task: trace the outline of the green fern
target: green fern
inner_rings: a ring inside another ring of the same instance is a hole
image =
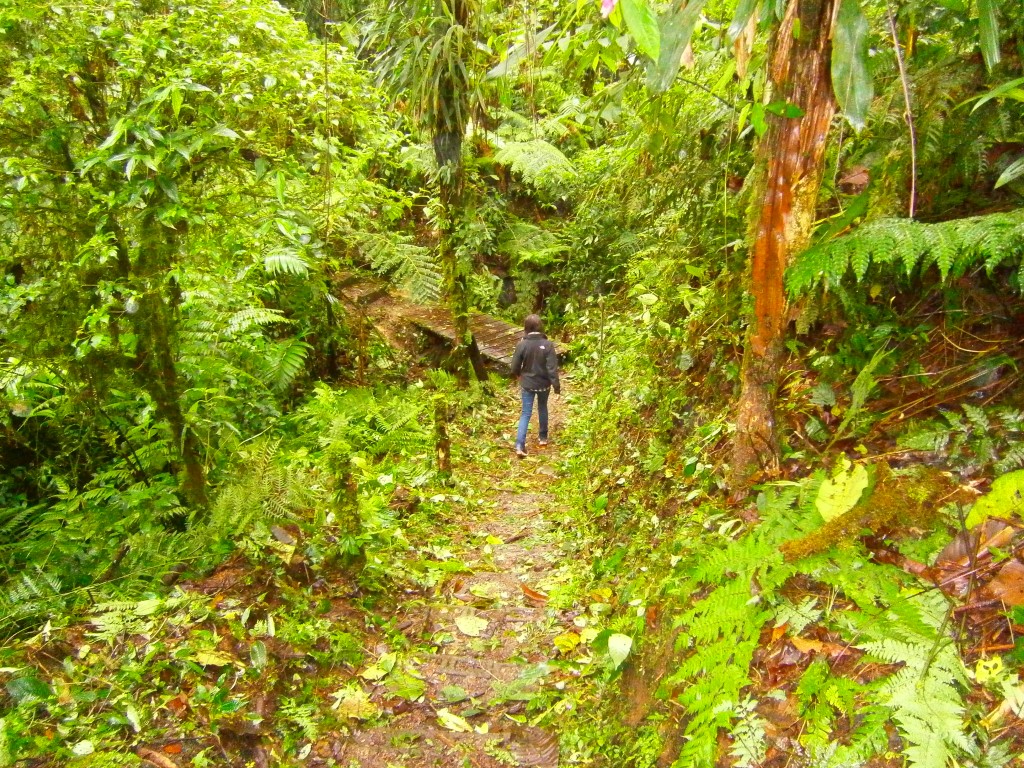
[[[513,172],[521,176],[524,182],[538,189],[556,196],[563,192],[567,184],[577,174],[574,166],[558,148],[543,139],[533,139],[528,141],[510,141],[503,143],[495,154],[495,161],[511,168]]]
[[[284,317],[282,311],[260,307],[252,307],[236,312],[228,318],[226,329],[229,335],[236,335],[256,327],[280,323],[290,324],[292,321]]]
[[[295,491],[290,472],[277,461],[279,440],[261,439],[253,442],[240,451],[240,467],[235,477],[222,488],[204,525],[198,527],[198,536],[207,540],[233,539],[246,535],[259,523],[281,522],[293,518]]]
[[[313,347],[298,338],[291,338],[272,344],[269,348],[265,367],[261,374],[268,387],[278,392],[285,392],[304,369],[307,357]]]
[[[269,275],[282,275],[305,276],[310,272],[310,264],[304,257],[293,248],[281,247],[266,256],[264,260],[264,268]]]
[[[439,298],[443,276],[435,254],[431,249],[413,243],[410,239],[394,233],[386,234],[364,232],[353,236],[353,241],[360,252],[376,272],[388,276],[416,301],[425,303],[435,301]]]
[[[856,282],[862,281],[871,265],[894,265],[909,274],[918,267],[922,272],[935,265],[942,281],[963,275],[969,268],[980,264],[989,272],[1004,264],[1018,264],[1024,251],[1024,210],[927,224],[907,219],[881,219],[865,224],[850,235],[814,246],[797,258],[786,277],[788,292],[794,297],[803,295],[820,285],[827,289],[839,285],[851,271]],[[1016,280],[1018,290],[1024,289],[1019,274]]]

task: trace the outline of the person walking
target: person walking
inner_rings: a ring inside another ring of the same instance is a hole
[[[526,457],[526,437],[535,399],[537,403],[539,429],[539,445],[543,446],[548,444],[548,412],[547,407],[549,392],[553,388],[556,395],[560,395],[560,387],[557,356],[554,345],[541,330],[541,318],[535,314],[529,314],[524,321],[524,335],[515,348],[512,360],[512,375],[519,380],[522,405],[515,445],[515,452],[518,457]]]

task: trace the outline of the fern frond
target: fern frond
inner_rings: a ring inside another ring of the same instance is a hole
[[[827,288],[838,285],[851,270],[857,282],[864,278],[871,264],[902,266],[908,275],[919,266],[924,270],[935,264],[941,281],[960,276],[970,267],[980,262],[988,272],[1007,262],[1019,262],[1024,251],[1024,211],[1015,211],[928,224],[906,219],[881,219],[867,223],[849,235],[814,246],[796,259],[786,276],[787,288],[792,297],[800,296],[821,285]]]
[[[557,195],[577,173],[571,161],[556,147],[543,139],[534,139],[529,141],[510,141],[503,144],[495,154],[495,161],[511,168],[513,172],[521,176],[524,182],[540,190]]]
[[[435,254],[431,249],[414,244],[411,240],[394,233],[386,234],[363,232],[353,236],[354,243],[376,272],[389,277],[416,301],[423,303],[435,301],[439,298],[443,276]]]
[[[293,323],[289,319],[284,317],[282,311],[261,307],[252,307],[235,312],[227,321],[227,332],[231,335],[235,335],[255,327],[279,323]]]
[[[292,248],[283,247],[274,250],[264,258],[264,264],[265,271],[272,275],[284,274],[296,276],[304,276],[310,272],[310,264],[302,255]]]

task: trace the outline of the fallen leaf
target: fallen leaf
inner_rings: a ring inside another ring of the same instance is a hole
[[[553,639],[553,643],[558,650],[563,654],[568,654],[580,644],[581,640],[581,636],[574,632],[569,632],[558,635]]]
[[[473,731],[473,727],[462,717],[454,714],[445,708],[437,711],[438,723],[445,728],[452,731],[462,733],[468,733]]]
[[[981,525],[960,533],[936,556],[935,567],[946,570],[971,566],[971,560],[986,555],[991,548],[1004,548],[1012,539],[1015,531],[1012,527],[998,520],[987,520]]]
[[[487,600],[497,600],[501,595],[500,593],[501,589],[499,585],[492,582],[483,582],[469,586],[469,592],[474,596]]]
[[[349,686],[336,692],[331,696],[336,700],[331,708],[338,711],[339,715],[353,719],[362,720],[369,719],[379,714],[379,708],[369,698],[366,692],[361,688],[354,686]]]
[[[525,596],[533,600],[544,602],[548,600],[548,595],[542,592],[533,589],[524,584],[521,584],[521,588]]]
[[[236,659],[228,653],[216,650],[200,650],[194,654],[193,659],[198,663],[205,666],[223,666],[237,663]]]
[[[1006,562],[985,588],[989,594],[1002,601],[1006,605],[1015,607],[1024,605],[1024,564],[1014,558]]]
[[[160,768],[178,768],[178,766],[174,761],[154,750],[140,746],[136,751],[136,755],[145,762]],[[164,745],[163,751],[168,752],[168,747],[173,746],[178,746],[177,752],[181,751],[180,745]]]
[[[807,653],[814,652],[821,653],[824,647],[824,643],[820,641],[794,636],[789,640],[796,649],[802,653]]]
[[[479,637],[484,630],[488,627],[488,621],[481,617],[471,614],[465,614],[455,618],[455,623],[459,630],[465,635],[472,637]]]

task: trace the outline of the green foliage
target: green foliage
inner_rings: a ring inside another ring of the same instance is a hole
[[[970,268],[978,266],[991,273],[1000,266],[1018,266],[1024,247],[1024,213],[1010,212],[953,220],[935,224],[926,224],[911,220],[887,219],[869,222],[850,235],[813,247],[799,257],[787,273],[787,287],[791,295],[799,297],[819,285],[826,289],[841,283],[851,271],[856,281],[862,281],[872,265],[893,266],[909,275],[917,268],[921,273],[933,266],[937,267],[941,281],[959,278]],[[1024,290],[1019,274],[1014,279],[1018,290]]]
[[[377,272],[390,276],[393,282],[408,293],[414,300],[425,303],[435,301],[440,297],[442,280],[442,275],[434,253],[430,249],[415,244],[408,239],[397,235],[386,235],[363,233],[356,241],[359,248]]]
[[[552,199],[557,199],[560,192],[563,196],[575,172],[573,165],[557,147],[542,139],[534,139],[529,141],[520,142],[512,141],[502,142],[494,156],[496,162],[509,166],[513,172],[521,176],[524,182],[536,188]]]
[[[886,664],[900,665],[899,669],[884,680],[879,689],[882,704],[890,710],[903,738],[908,742],[904,752],[913,768],[941,768],[947,766],[958,750],[973,752],[974,745],[965,728],[965,707],[963,691],[967,684],[967,674],[957,648],[950,634],[949,620],[950,606],[942,595],[934,590],[915,594],[913,600],[899,603],[901,614],[855,616],[854,623],[867,640],[859,644],[869,655]]]

